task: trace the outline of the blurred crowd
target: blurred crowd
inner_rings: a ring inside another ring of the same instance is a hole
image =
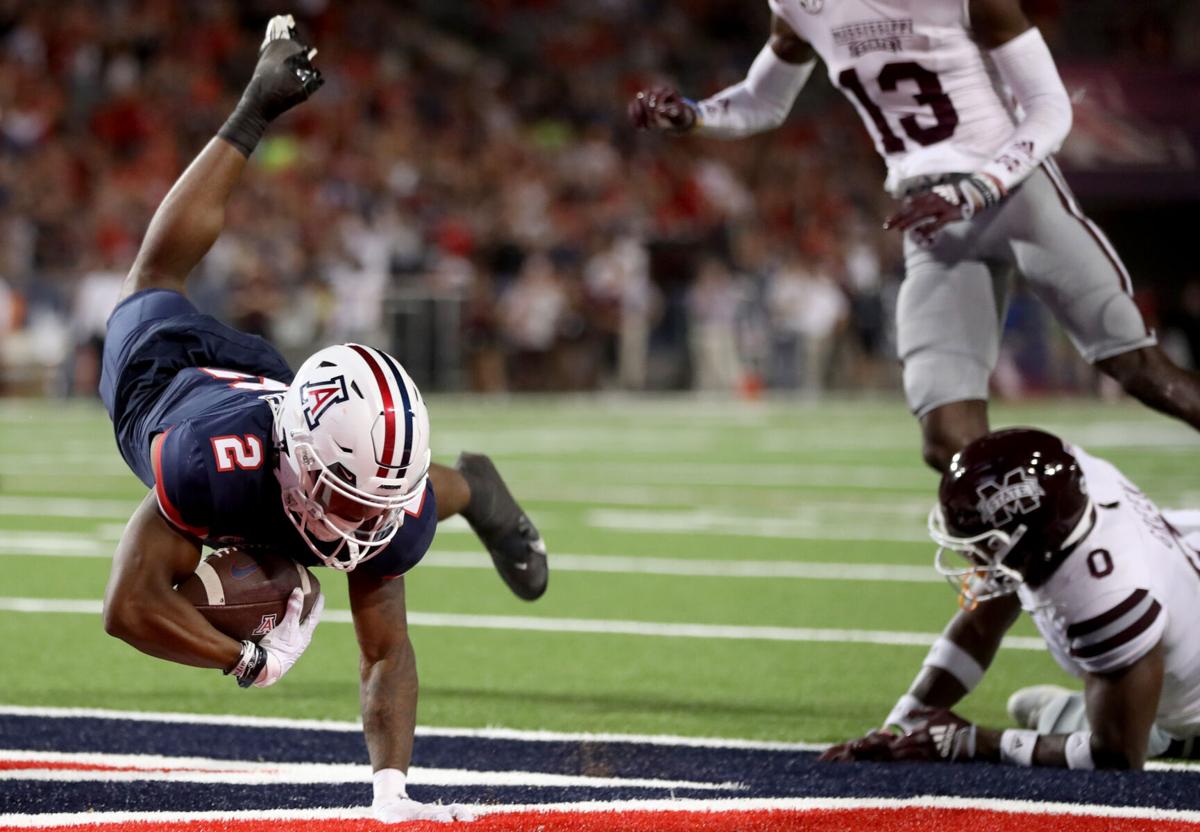
[[[878,228],[890,202],[881,189],[883,169],[855,113],[823,79],[815,79],[785,129],[736,143],[636,135],[625,125],[624,102],[644,82],[667,78],[698,97],[739,80],[766,37],[767,4],[740,0],[487,0],[472,3],[299,0],[290,3],[220,0],[77,0],[32,4],[0,0],[0,360],[8,388],[93,392],[105,319],[151,214],[180,170],[224,121],[252,70],[261,26],[271,14],[289,10],[315,45],[326,87],[269,131],[227,213],[228,227],[189,286],[199,307],[276,342],[294,361],[325,342],[355,339],[380,344],[417,363],[416,379],[477,390],[622,389],[799,390],[895,386],[892,312],[901,270],[899,239]],[[1200,20],[1187,4],[1149,1],[1137,14],[1121,6],[1065,27],[1069,0],[1033,3],[1048,34],[1082,55],[1114,55],[1144,63],[1191,64]],[[1030,331],[1048,356],[1061,353],[1062,338],[1046,327]],[[1200,320],[1199,287],[1182,313],[1183,331]],[[453,316],[425,314],[449,304]]]

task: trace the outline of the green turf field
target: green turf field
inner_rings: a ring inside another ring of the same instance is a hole
[[[542,601],[528,605],[509,595],[465,524],[444,524],[426,560],[407,580],[421,683],[421,724],[680,734],[819,741],[846,737],[878,722],[909,682],[925,651],[920,636],[936,633],[955,608],[954,594],[934,576],[923,524],[936,481],[919,461],[917,427],[898,401],[723,403],[700,399],[545,399],[512,401],[434,398],[430,404],[436,458],[449,463],[460,449],[490,452],[544,533],[551,552],[551,589]],[[16,613],[14,598],[99,601],[111,551],[124,521],[146,491],[123,466],[99,406],[0,401],[0,611],[0,686],[0,703],[355,719],[357,712],[357,656],[341,577],[321,572],[333,614],[319,627],[312,648],[284,683],[269,690],[241,691],[219,674],[160,663],[105,635],[95,611]],[[1045,426],[1114,461],[1162,505],[1200,507],[1200,442],[1190,430],[1132,404],[1074,402],[997,408],[994,421]],[[963,712],[982,721],[999,722],[1007,693],[1022,684],[1066,680],[1046,652],[1006,649]],[[1013,634],[1027,638],[1037,633],[1024,621]]]

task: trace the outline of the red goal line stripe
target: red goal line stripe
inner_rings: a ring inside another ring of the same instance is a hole
[[[615,828],[631,832],[786,832],[802,829],[806,832],[844,832],[849,829],[869,829],[881,832],[908,832],[931,829],[947,832],[1105,832],[1115,829],[1160,832],[1200,832],[1200,823],[1176,820],[1010,812],[968,809],[911,807],[879,809],[797,810],[792,809],[708,812],[680,811],[547,812],[522,812],[487,814],[470,825],[471,832],[524,832],[533,828],[550,832],[609,832]],[[45,827],[0,827],[0,832],[34,829],[42,832],[194,832],[217,830],[224,832],[384,832],[397,828],[363,819],[238,819],[233,815],[223,821],[136,821]],[[424,822],[405,824],[405,832],[446,832],[446,824]]]

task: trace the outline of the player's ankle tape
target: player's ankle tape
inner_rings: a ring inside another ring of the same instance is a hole
[[[242,642],[242,650],[238,661],[231,669],[224,671],[226,675],[233,675],[237,680],[239,686],[244,688],[252,685],[259,675],[266,663],[267,657],[265,649],[251,641],[247,640]]]

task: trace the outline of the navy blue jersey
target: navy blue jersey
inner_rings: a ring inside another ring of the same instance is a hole
[[[214,547],[235,544],[264,545],[307,565],[322,565],[285,513],[275,472],[277,457],[273,442],[273,411],[266,397],[284,389],[293,376],[285,361],[266,341],[238,332],[199,312],[179,293],[151,290],[128,297],[113,311],[106,340],[101,392],[114,422],[122,455],[146,486],[154,488],[163,514],[176,527]],[[436,498],[429,484],[420,507],[405,516],[403,526],[384,551],[356,567],[366,573],[386,577],[400,576],[419,562],[431,544],[436,527]]]

